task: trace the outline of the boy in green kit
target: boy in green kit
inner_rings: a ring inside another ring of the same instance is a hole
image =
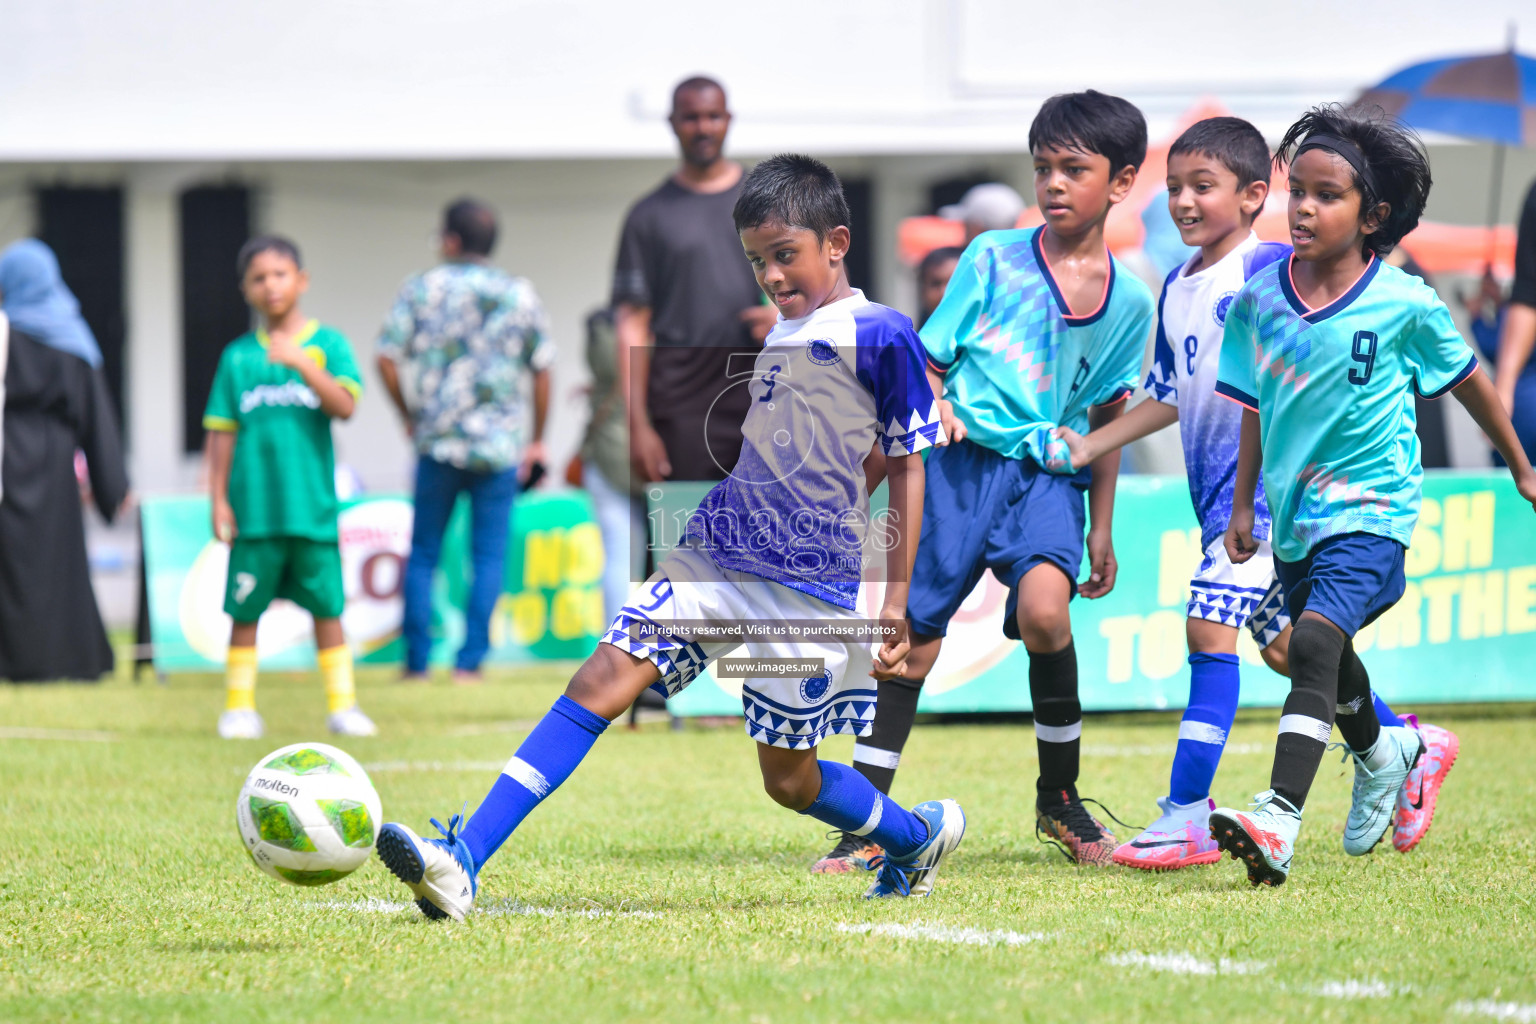
[[[224,609],[234,619],[227,661],[227,704],[217,726],[222,738],[261,738],[265,726],[254,704],[258,618],[274,598],[289,598],[313,615],[319,664],[326,683],[330,732],[351,736],[375,735],[376,727],[356,704],[352,660],[339,620],[345,603],[339,553],[331,419],[349,419],[361,394],[360,376],[348,342],[339,332],[304,317],[297,303],[309,284],[296,245],[278,236],[258,236],[244,244],[237,259],[245,299],[261,317],[264,326],[233,340],[221,355],[203,422],[208,431],[206,452],[215,536],[231,546]]]

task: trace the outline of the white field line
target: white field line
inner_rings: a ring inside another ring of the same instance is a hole
[[[1189,954],[1145,954],[1135,951],[1107,956],[1106,961],[1114,966],[1142,968],[1153,971],[1192,975],[1255,975],[1268,967],[1267,962],[1235,961],[1225,958],[1215,961],[1202,960]]]
[[[27,727],[0,727],[0,739],[95,742],[111,742],[120,739],[117,733],[105,731],[54,729]]]
[[[552,908],[528,904],[515,900],[508,900],[499,903],[474,908],[475,912],[491,916],[537,916],[553,918],[577,917],[590,919],[608,916],[643,919],[654,919],[664,916],[656,911],[626,910],[610,910],[602,907],[574,908]]]
[[[885,924],[840,924],[836,926],[839,932],[859,934],[870,934],[897,938],[920,939],[955,944],[986,946],[991,945],[1019,946],[1041,941],[1048,937],[1044,932],[1021,933],[1005,930],[986,930],[974,928],[899,924],[889,923]]]
[[[333,900],[329,901],[317,901],[307,905],[314,909],[354,910],[359,912],[387,914],[399,912],[408,909],[413,904],[388,901],[375,898],[365,898],[360,900],[350,901]]]
[[[504,761],[382,761],[364,763],[363,768],[370,773],[417,773],[440,772],[500,772],[505,765]]]
[[[1124,745],[1084,744],[1081,748],[1082,755],[1096,757],[1169,757],[1175,753],[1176,743],[1149,745]],[[1224,754],[1247,755],[1251,754],[1272,753],[1274,747],[1255,743],[1231,743],[1224,748]]]
[[[1536,1024],[1536,1004],[1522,1004],[1485,999],[1473,1001],[1464,1001],[1454,1004],[1453,1009],[1460,1014],[1491,1017],[1497,1020],[1517,1022],[1517,1024]]]
[[[448,729],[445,735],[457,737],[529,732],[538,724],[538,720],[515,720],[467,724]]]
[[[1349,999],[1389,998],[1412,994],[1416,991],[1410,986],[1396,986],[1373,980],[1359,980],[1352,979],[1343,981],[1331,981],[1303,989],[1306,993],[1326,998],[1351,1000]]]
[[[552,918],[594,918],[611,916],[647,919],[662,917],[659,913],[652,911],[613,911],[599,907],[571,909],[544,907],[512,900],[473,908],[472,913],[495,917],[504,916],[536,916]],[[366,913],[392,914],[413,908],[413,904],[369,898],[350,901],[318,901],[308,904],[313,909],[356,911]]]

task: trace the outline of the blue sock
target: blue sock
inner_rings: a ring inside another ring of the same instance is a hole
[[[562,694],[517,750],[461,833],[477,872],[537,805],[569,777],[610,723]]]
[[[1170,799],[1173,804],[1185,805],[1207,798],[1237,709],[1240,685],[1238,656],[1227,654],[1191,653],[1188,659],[1191,667],[1190,700],[1181,722],[1170,782]]]
[[[913,853],[929,836],[925,821],[878,791],[871,782],[856,770],[842,764],[820,760],[818,764],[822,777],[821,788],[815,801],[800,813],[814,817],[835,828],[872,839],[895,858]]]
[[[1373,701],[1379,723],[1383,727],[1399,727],[1405,724],[1392,710],[1374,690],[1371,690]]]

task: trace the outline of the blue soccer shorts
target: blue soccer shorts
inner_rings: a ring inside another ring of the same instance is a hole
[[[1286,594],[1287,606],[1292,620],[1299,621],[1302,611],[1311,610],[1332,622],[1350,638],[1389,609],[1405,594],[1405,546],[1392,539],[1364,533],[1351,533],[1330,537],[1317,544],[1300,562],[1287,562],[1275,557],[1275,569]]]
[[[1031,460],[1011,459],[983,446],[962,440],[936,449],[927,461],[923,523],[909,592],[908,617],[915,635],[931,637],[946,636],[948,623],[988,568],[1010,590],[1004,633],[1017,639],[1017,629],[1011,624],[1017,604],[1017,584],[1024,574],[1039,564],[1053,564],[1075,583],[1083,561],[1086,513],[1083,478],[1049,474]]]

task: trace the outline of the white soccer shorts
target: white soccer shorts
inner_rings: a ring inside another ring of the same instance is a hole
[[[740,640],[690,640],[685,631],[671,637],[641,630],[642,623],[665,625],[687,619],[715,623],[762,623],[770,625],[794,621],[856,625],[864,620],[859,614],[752,575],[720,568],[704,551],[690,545],[675,549],[621,609],[602,641],[655,664],[669,696],[679,694],[712,662],[743,644]],[[745,641],[747,658],[823,658],[826,672],[808,678],[758,677],[745,679],[741,691],[748,737],[768,745],[796,749],[815,747],[828,732],[866,737],[872,726],[877,698],[876,683],[867,675],[873,647],[869,641],[820,639],[796,642],[782,637]]]
[[[1218,537],[1206,550],[1199,570],[1190,583],[1191,592],[1187,613],[1189,618],[1201,619],[1235,627],[1247,626],[1257,645],[1262,649],[1273,643],[1290,624],[1283,591],[1275,571],[1272,551],[1269,541],[1260,541],[1258,551],[1246,562],[1234,566],[1226,552],[1222,538]]]

